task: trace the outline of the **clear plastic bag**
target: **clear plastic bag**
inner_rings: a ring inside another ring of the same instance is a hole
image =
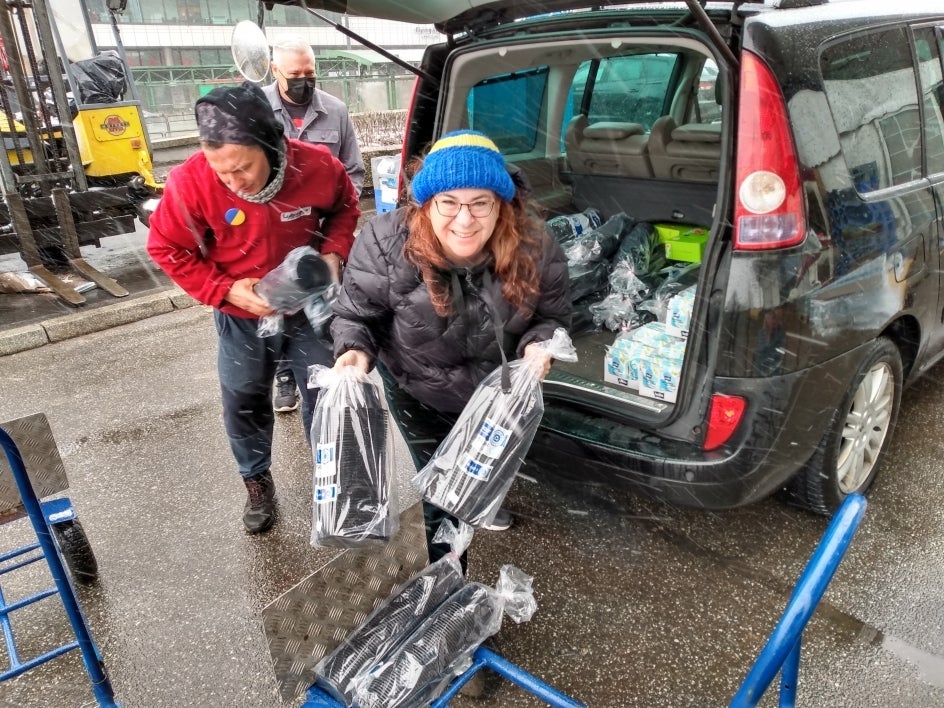
[[[397,708],[426,706],[443,692],[453,678],[470,666],[472,655],[484,640],[499,632],[503,613],[519,623],[530,620],[537,608],[532,587],[532,578],[514,566],[506,565],[501,568],[499,580],[494,588],[478,583],[467,583],[442,603],[420,624],[384,659],[354,679],[354,705],[364,708]]]
[[[283,319],[285,315],[292,315],[302,310],[309,301],[323,296],[333,285],[332,277],[329,267],[316,250],[308,246],[296,248],[289,252],[281,264],[265,275],[253,288],[256,294],[263,299],[275,310],[275,314],[260,318],[258,328],[259,336],[271,336],[283,330]]]
[[[398,529],[398,511],[391,478],[394,470],[392,438],[389,434],[388,418],[378,386],[356,367],[343,367],[338,373],[328,367],[316,365],[309,368],[309,386],[322,388],[313,415],[311,434],[314,462],[311,545],[350,548],[385,543]]]
[[[605,223],[596,227],[577,236],[564,247],[564,252],[569,264],[574,265],[609,261],[620,246],[623,234],[629,232],[635,222],[631,217],[622,212],[608,219]]]
[[[474,527],[482,527],[494,519],[533,440],[544,411],[540,374],[541,367],[525,357],[508,363],[510,386],[506,389],[502,386],[503,366],[496,369],[481,382],[450,431],[427,464],[412,480],[426,500]],[[551,340],[540,343],[550,358],[576,362],[576,351],[566,330],[558,329]]]
[[[386,600],[328,656],[321,660],[315,669],[318,685],[333,697],[347,706],[353,705],[353,678],[376,665],[443,602],[464,585],[465,581],[459,559],[470,543],[473,533],[473,528],[460,522],[458,528],[447,520],[441,526],[434,538],[434,542],[449,543],[451,550],[446,555],[426,567],[402,585]]]

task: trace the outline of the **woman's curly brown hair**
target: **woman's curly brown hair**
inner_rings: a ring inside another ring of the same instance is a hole
[[[511,202],[498,199],[500,212],[492,235],[484,247],[494,265],[493,270],[502,284],[502,294],[505,300],[513,304],[527,316],[531,316],[540,288],[539,262],[541,258],[543,237],[546,227],[535,206],[517,192]],[[404,248],[405,258],[420,270],[436,313],[444,317],[450,313],[449,281],[442,275],[452,268],[433,229],[428,213],[428,205],[410,204],[405,219],[410,233]],[[409,165],[408,174],[415,174],[422,165],[422,159],[416,159]]]

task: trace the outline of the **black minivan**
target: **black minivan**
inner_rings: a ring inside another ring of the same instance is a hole
[[[880,0],[747,2],[596,2],[586,10],[571,1],[473,0],[347,0],[347,13],[400,21],[434,23],[448,41],[427,48],[411,102],[403,151],[404,165],[446,131],[469,127],[492,136],[509,162],[523,171],[548,218],[593,210],[603,222],[626,226],[657,264],[641,275],[647,300],[632,303],[650,319],[609,317],[625,264],[603,259],[601,287],[577,298],[575,314],[591,324],[575,335],[580,362],[556,365],[544,385],[546,412],[528,463],[635,485],[674,503],[718,509],[745,504],[784,489],[794,502],[821,513],[833,511],[846,495],[869,488],[893,432],[902,390],[939,359],[944,349],[944,7],[942,0]],[[572,262],[574,282],[588,271]]]

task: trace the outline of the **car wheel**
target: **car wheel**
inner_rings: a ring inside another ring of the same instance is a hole
[[[849,390],[841,406],[837,409],[819,446],[807,465],[789,483],[786,490],[789,501],[817,513],[828,515],[833,513],[850,493],[864,493],[873,482],[892,436],[899,409],[903,377],[901,357],[898,348],[885,337],[875,340],[852,380]]]
[[[60,550],[61,554],[75,581],[84,584],[92,584],[98,579],[98,568],[96,559],[83,528],[77,518],[72,520],[52,525],[52,529]]]

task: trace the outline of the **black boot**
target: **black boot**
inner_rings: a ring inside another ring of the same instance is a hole
[[[244,511],[243,520],[245,527],[250,534],[260,533],[269,529],[273,525],[275,509],[274,500],[275,492],[274,483],[270,470],[250,478],[243,478],[248,492],[248,496]]]

